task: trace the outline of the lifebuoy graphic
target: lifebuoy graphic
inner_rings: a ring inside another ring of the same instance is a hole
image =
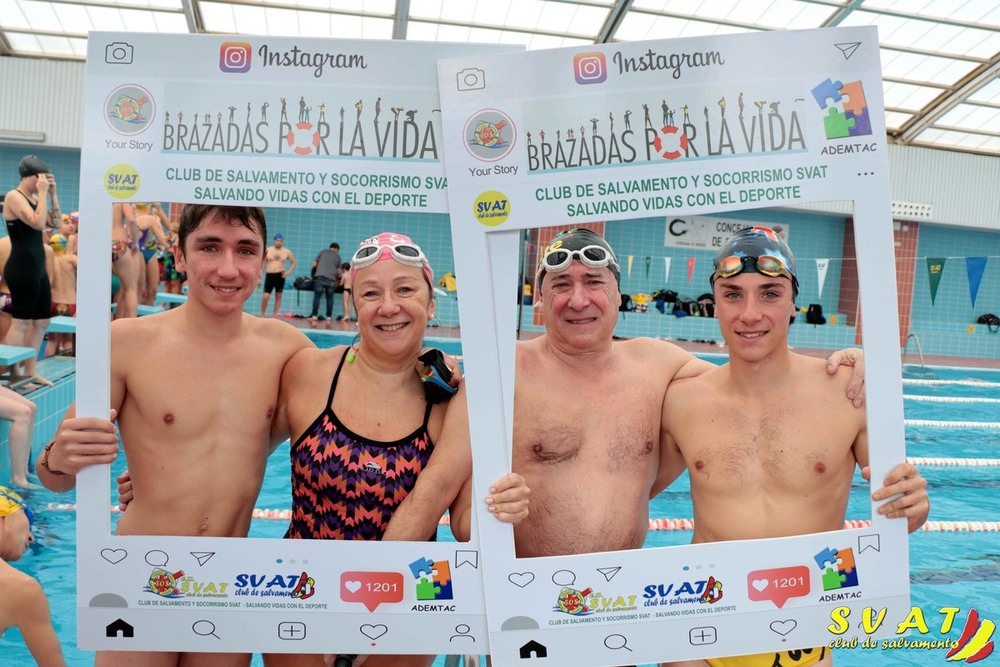
[[[655,138],[653,144],[655,150],[664,158],[670,160],[674,160],[682,156],[682,151],[686,152],[688,145],[688,140],[685,134],[680,132],[679,128],[675,126],[666,126],[661,129],[659,134]],[[663,139],[660,135],[674,135],[680,133],[677,142],[679,150],[664,150],[663,145]]]
[[[301,131],[308,131],[313,129],[313,124],[306,122],[300,122],[295,125],[295,129],[289,130],[286,136],[286,141],[288,145],[296,153],[300,155],[309,155],[317,151],[320,141],[320,135],[318,131],[313,131],[310,144],[304,145],[297,145],[296,138],[296,130]]]

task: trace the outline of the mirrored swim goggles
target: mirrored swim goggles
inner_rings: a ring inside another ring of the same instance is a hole
[[[5,487],[0,486],[0,518],[11,515],[19,511],[23,511],[28,519],[29,525],[33,525],[34,515],[31,509],[22,498],[20,495]]]
[[[592,268],[598,268],[613,267],[613,269],[621,269],[610,251],[606,248],[599,245],[590,245],[582,248],[573,250],[562,247],[554,249],[545,254],[539,264],[538,273],[545,271],[555,273],[567,270],[575,258],[586,266]]]
[[[797,279],[782,258],[771,255],[763,255],[756,257],[745,255],[741,256],[731,255],[716,262],[712,282],[718,277],[729,278],[747,271],[753,271],[770,277],[785,277],[790,280],[796,293],[798,289]]]

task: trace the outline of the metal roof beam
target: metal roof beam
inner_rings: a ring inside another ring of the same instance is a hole
[[[595,40],[595,43],[601,44],[613,41],[615,35],[625,17],[631,8],[634,0],[617,0],[615,4],[611,9],[605,22]]]
[[[395,15],[393,23],[392,38],[398,40],[405,40],[407,35],[410,6],[410,0],[397,0]]]
[[[204,32],[204,24],[201,16],[199,7],[194,0],[181,0],[182,9],[190,33],[197,34]]]
[[[865,0],[854,0],[845,6],[839,9],[824,22],[821,27],[834,27],[840,25],[846,18],[863,4]]]
[[[990,83],[1000,75],[1000,54],[992,58],[992,64],[983,66],[971,74],[952,91],[942,95],[929,105],[915,118],[902,127],[898,134],[900,140],[904,143],[908,143],[956,106],[985,86]]]

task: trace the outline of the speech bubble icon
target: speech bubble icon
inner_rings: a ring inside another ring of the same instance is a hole
[[[808,595],[810,591],[810,572],[807,566],[792,566],[788,567],[751,571],[747,576],[747,587],[749,599],[753,601],[771,601],[780,609],[791,597],[800,597]]]
[[[341,573],[340,586],[340,598],[346,602],[360,602],[371,612],[375,611],[381,603],[397,603],[402,601],[404,597],[404,576],[398,572],[349,571]]]

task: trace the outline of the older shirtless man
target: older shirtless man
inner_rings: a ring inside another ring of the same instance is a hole
[[[176,259],[178,268],[188,274],[188,301],[177,308],[149,317],[115,320],[112,325],[111,394],[112,420],[116,417],[136,494],[117,525],[117,534],[141,534],[243,537],[248,533],[254,503],[262,482],[269,445],[275,442],[272,426],[281,372],[287,360],[297,351],[312,344],[300,331],[279,321],[262,319],[243,313],[243,306],[258,284],[264,265],[266,226],[263,210],[256,208],[187,205],[181,217]],[[110,463],[118,454],[114,424],[106,419],[76,417],[72,405],[54,438],[39,457],[35,467],[44,486],[59,492],[75,487],[75,476],[84,466]],[[250,655],[98,653],[96,665],[247,665]],[[170,360],[171,373],[149,373],[149,349]],[[226,470],[224,483],[219,483],[218,470]]]
[[[667,485],[684,469],[679,459],[660,468],[664,396],[672,380],[697,376],[714,366],[668,342],[645,338],[614,342],[613,331],[618,317],[620,268],[612,249],[600,235],[582,228],[558,234],[544,251],[538,269],[539,296],[546,329],[545,335],[517,343],[514,403],[513,470],[523,476],[532,492],[531,513],[515,527],[515,544],[518,557],[558,555],[641,548],[647,535],[649,496]],[[860,393],[860,376],[848,394],[851,398]],[[836,372],[836,363],[827,364],[828,373]],[[817,367],[818,378],[828,377]]]
[[[669,385],[664,409],[665,461],[681,454],[689,471],[695,519],[694,543],[790,536],[842,529],[855,467],[868,479],[868,447],[865,411],[856,409],[843,395],[850,373],[842,369],[830,377],[820,372],[823,361],[792,352],[788,347],[788,330],[795,311],[794,299],[798,288],[794,259],[785,242],[768,227],[754,227],[739,232],[718,252],[712,277],[717,317],[730,354],[730,363]],[[875,500],[895,499],[878,507],[879,514],[907,520],[911,532],[926,522],[929,507],[925,481],[913,465],[904,462],[892,470],[873,496]],[[685,667],[728,665],[778,667],[833,664],[828,649],[818,648],[679,663]]]

